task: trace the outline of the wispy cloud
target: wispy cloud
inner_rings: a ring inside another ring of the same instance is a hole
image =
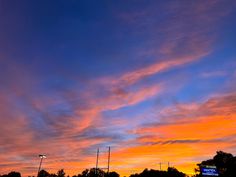
[[[201,77],[205,78],[216,77],[222,77],[226,75],[227,75],[227,73],[223,71],[214,71],[212,72],[207,72],[201,73]]]
[[[130,38],[127,48],[129,55],[123,55],[121,60],[127,60],[132,61],[126,69],[111,74],[97,75],[96,67],[91,76],[81,79],[80,72],[68,73],[60,68],[55,75],[59,73],[57,77],[45,77],[44,69],[39,71],[35,65],[30,66],[20,61],[1,59],[0,93],[0,149],[1,173],[5,173],[11,170],[20,171],[25,175],[31,175],[37,170],[38,164],[37,153],[47,153],[49,158],[45,160],[45,169],[54,172],[60,168],[64,168],[72,175],[85,168],[93,167],[97,147],[112,146],[112,168],[126,175],[133,172],[137,172],[145,167],[156,168],[157,161],[170,161],[176,166],[188,171],[195,164],[196,160],[213,154],[216,149],[227,150],[234,152],[235,142],[234,137],[236,130],[235,93],[224,94],[212,97],[204,101],[190,101],[182,102],[171,105],[165,102],[162,107],[157,107],[153,100],[169,96],[170,92],[176,89],[178,83],[184,88],[183,80],[178,70],[192,70],[193,65],[207,60],[214,51],[214,41],[217,41],[217,31],[222,21],[232,11],[232,7],[220,1],[202,1],[198,3],[186,1],[186,3],[170,2],[161,5],[160,12],[156,3],[126,11],[113,9],[114,14],[117,25],[124,25],[128,34],[123,33],[124,28],[114,31],[123,39]],[[104,115],[104,112],[121,112],[132,108],[134,112],[141,112],[138,116],[130,114],[112,120]],[[204,78],[219,77],[228,77],[223,71],[213,71],[200,74]],[[117,52],[108,58],[110,63],[117,63],[112,59],[117,57]],[[61,82],[60,87],[53,85],[52,82]],[[109,72],[116,65],[111,65]],[[105,158],[105,153],[100,156]],[[124,40],[123,45],[128,41]],[[179,80],[174,79],[178,76]]]
[[[160,123],[151,123],[139,128],[136,132],[138,136],[137,141],[141,144],[130,148],[130,150],[127,149],[130,158],[136,154],[143,154],[143,156],[150,154],[155,154],[163,160],[167,160],[170,158],[177,163],[183,158],[191,157],[193,162],[195,158],[202,158],[203,156],[207,156],[217,150],[222,149],[231,152],[235,151],[230,147],[234,141],[234,133],[236,130],[236,123],[234,119],[236,114],[235,109],[235,94],[233,93],[228,95],[211,98],[203,103],[193,104],[195,106],[177,105],[167,109],[161,113],[163,117]],[[148,148],[148,151],[144,150]],[[204,152],[201,150],[204,149]]]

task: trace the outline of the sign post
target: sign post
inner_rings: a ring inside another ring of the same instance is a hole
[[[219,176],[216,166],[209,166],[205,165],[200,167],[201,171],[201,175],[204,177],[215,176]]]

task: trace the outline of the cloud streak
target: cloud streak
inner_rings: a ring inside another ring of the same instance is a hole
[[[192,100],[186,98],[186,94],[193,94],[193,86],[195,72],[201,73],[200,76],[209,79],[209,85],[213,83],[210,78],[227,78],[230,74],[224,75],[222,71],[206,73],[201,72],[201,68],[211,64],[214,59],[213,55],[215,51],[214,42],[218,40],[217,35],[223,19],[231,16],[231,7],[219,1],[192,3],[186,1],[186,5],[176,2],[144,5],[133,8],[111,8],[112,13],[96,20],[90,17],[84,20],[77,20],[72,29],[80,29],[84,25],[88,31],[79,31],[71,37],[83,42],[74,44],[67,42],[68,29],[60,29],[60,20],[53,21],[58,30],[53,36],[50,31],[55,29],[49,25],[41,29],[49,29],[50,35],[46,37],[47,45],[52,46],[49,53],[45,54],[38,53],[40,60],[29,51],[19,56],[13,52],[1,55],[8,59],[1,59],[0,86],[0,151],[0,173],[6,173],[11,170],[20,171],[25,175],[35,175],[38,165],[37,153],[45,153],[49,156],[44,163],[44,168],[54,173],[58,169],[63,168],[71,175],[79,172],[85,168],[94,167],[96,148],[112,146],[112,161],[111,168],[118,171],[123,175],[141,171],[145,167],[156,168],[156,161],[170,161],[177,167],[186,172],[191,173],[195,163],[201,159],[210,156],[217,150],[225,150],[234,153],[236,125],[235,119],[236,113],[236,97],[234,92],[217,94],[214,89],[209,93],[196,93],[204,96],[205,100],[198,100],[199,96]],[[112,35],[101,31],[101,37],[107,44],[98,45],[94,56],[90,49],[87,54],[82,47],[95,43],[97,39],[91,38],[83,38],[79,33],[89,36],[96,30],[96,35],[100,39],[97,31],[109,21],[110,26],[101,29],[111,29]],[[56,57],[51,61],[53,66],[61,66],[57,69],[50,68],[46,59]],[[170,97],[180,98],[179,102],[174,104],[169,102]],[[128,54],[117,54],[124,44]],[[71,46],[80,46],[78,50],[78,56],[72,51]],[[124,68],[115,71],[118,62],[123,64]],[[111,51],[112,54],[100,54],[97,50]],[[36,36],[39,43],[44,36],[38,32]],[[72,21],[67,21],[67,12],[63,20],[70,25]],[[33,52],[37,53],[38,46],[33,44]],[[101,153],[101,159],[106,158],[107,153]],[[59,44],[63,46],[60,51],[56,48]],[[26,49],[30,44],[21,43]],[[162,99],[164,100],[162,104],[155,103]],[[183,72],[187,79],[184,83]],[[155,7],[162,7],[159,12]],[[104,67],[107,72],[100,72]],[[20,50],[24,51],[21,46],[17,45]],[[106,62],[99,60],[104,57]],[[79,28],[74,27],[79,23]],[[42,62],[42,66],[37,66]]]

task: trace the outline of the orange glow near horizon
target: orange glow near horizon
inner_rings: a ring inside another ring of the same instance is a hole
[[[232,0],[226,2],[218,0],[210,1],[159,1],[153,0],[147,1],[96,1],[92,3],[88,1],[40,1],[32,3],[31,1],[4,1],[0,2],[0,145],[0,176],[11,171],[21,172],[22,177],[36,176],[39,164],[38,154],[46,154],[47,158],[43,160],[42,168],[53,174],[63,168],[68,176],[77,175],[86,169],[94,168],[96,163],[96,150],[100,149],[99,168],[107,167],[107,146],[111,147],[111,156],[110,171],[115,171],[126,177],[134,173],[139,173],[146,169],[160,169],[159,163],[162,163],[162,170],[166,170],[169,162],[171,167],[188,174],[193,174],[197,163],[214,157],[217,151],[224,151],[236,155],[236,83],[235,36],[236,2]]]

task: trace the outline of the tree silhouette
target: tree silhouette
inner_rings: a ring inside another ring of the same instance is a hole
[[[217,169],[219,173],[219,177],[236,177],[236,156],[235,158],[232,154],[221,151],[217,151],[215,157],[214,155],[213,159],[210,159],[203,161],[199,164],[196,165],[198,165],[198,169],[197,167],[196,172],[200,172],[200,170],[201,166],[208,165],[212,166],[212,165],[216,166]],[[197,174],[196,177],[200,177],[202,176],[201,174]]]
[[[21,174],[18,172],[12,171],[14,172],[10,172],[8,175],[8,177],[21,177]]]
[[[1,175],[0,176],[1,177],[21,177],[21,174],[18,172],[13,171],[7,174]]]
[[[132,177],[184,177],[187,175],[183,173],[178,171],[177,169],[173,168],[168,168],[168,170],[166,171],[162,171],[151,169],[152,170],[144,169],[144,171],[139,174],[135,173],[137,174],[133,174],[129,176]]]
[[[62,169],[57,172],[57,177],[65,177],[66,172],[65,174],[64,169]]]
[[[43,170],[41,170],[38,175],[38,177],[48,177],[50,175],[47,171]]]
[[[113,171],[113,172],[106,173],[105,177],[120,177],[120,175],[116,172]]]
[[[178,171],[177,169],[173,167],[169,167],[167,173],[168,171],[168,175],[170,176],[177,177],[184,177],[187,175],[183,173]]]
[[[82,172],[82,173],[77,175],[77,176],[75,175],[71,177],[120,177],[120,175],[116,172],[112,171],[114,172],[110,172],[108,173],[106,172],[101,169],[92,168],[90,169],[86,169],[83,171]]]

